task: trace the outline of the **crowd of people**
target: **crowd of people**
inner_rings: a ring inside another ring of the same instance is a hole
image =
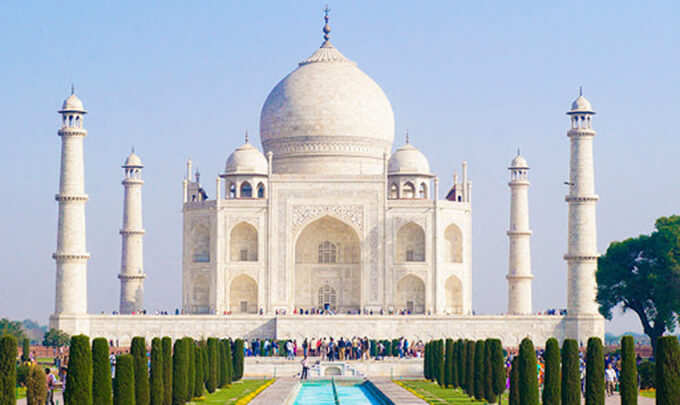
[[[401,358],[419,358],[423,356],[424,344],[420,339],[415,344],[402,337],[395,341],[397,348],[390,348],[392,353],[388,353],[388,349],[382,340],[372,340],[355,336],[351,338],[341,337],[337,339],[330,337],[319,337],[305,338],[300,342],[296,339],[281,340],[267,339],[259,339],[245,340],[244,350],[246,356],[278,356],[293,360],[297,357],[319,357],[322,361],[367,360],[371,358],[378,360],[395,354]],[[374,345],[373,351],[370,345]]]

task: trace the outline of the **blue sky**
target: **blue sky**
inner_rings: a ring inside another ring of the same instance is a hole
[[[656,217],[677,213],[680,206],[679,142],[676,132],[680,93],[678,4],[671,2],[470,2],[346,1],[331,3],[331,41],[381,86],[392,102],[396,121],[395,147],[401,145],[407,128],[413,144],[425,153],[444,190],[450,186],[452,175],[467,159],[473,186],[473,305],[477,313],[502,313],[506,307],[507,235],[509,200],[507,166],[519,146],[532,167],[530,192],[535,310],[566,306],[566,223],[565,182],[568,174],[568,119],[564,114],[581,86],[597,112],[595,148],[600,251],[604,252],[609,242],[650,231]],[[57,110],[73,82],[89,113],[85,122],[90,134],[85,140],[89,262],[89,311],[114,311],[118,302],[122,207],[121,164],[133,145],[146,164],[144,197],[146,296],[147,308],[172,310],[180,305],[181,186],[185,160],[190,156],[207,179],[209,194],[214,195],[214,178],[248,129],[253,143],[259,146],[258,125],[260,108],[272,87],[321,44],[324,2],[2,2],[0,3],[0,109],[3,118],[0,169],[3,179],[1,257],[0,315],[15,318],[31,317],[45,323],[53,309],[57,206],[54,198],[58,185],[59,147]],[[608,324],[609,331],[640,330],[637,318],[626,316]]]

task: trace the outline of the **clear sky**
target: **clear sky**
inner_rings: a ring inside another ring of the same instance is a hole
[[[611,241],[651,231],[656,217],[678,213],[680,198],[677,121],[680,104],[680,7],[677,2],[487,2],[339,1],[331,4],[331,42],[381,86],[393,104],[396,122],[395,148],[401,145],[407,128],[413,144],[426,154],[445,192],[462,161],[467,159],[473,186],[473,306],[477,313],[502,313],[506,307],[507,237],[509,198],[507,166],[519,147],[529,162],[535,310],[566,306],[566,186],[568,167],[567,111],[580,86],[598,114],[594,117],[598,216],[598,248],[603,252]],[[60,141],[56,133],[60,121],[57,112],[72,83],[89,112],[84,123],[90,134],[85,140],[88,246],[92,257],[88,264],[89,312],[112,311],[118,307],[122,208],[121,164],[133,145],[146,164],[144,194],[146,305],[148,310],[179,308],[181,275],[181,183],[189,156],[205,177],[209,195],[214,196],[214,179],[233,149],[241,144],[246,128],[257,147],[260,106],[273,86],[322,43],[322,2],[47,2],[0,2],[0,83],[2,200],[0,315],[22,320],[25,316],[44,322],[53,310],[57,208]],[[640,330],[638,319],[627,315],[607,324],[608,331]]]

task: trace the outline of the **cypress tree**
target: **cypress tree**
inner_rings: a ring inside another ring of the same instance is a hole
[[[66,381],[66,386],[63,394],[65,403],[71,404],[84,405],[92,404],[92,355],[88,337],[84,335],[76,335],[71,338],[69,354],[68,369],[68,377]]]
[[[453,374],[454,354],[454,343],[452,339],[448,338],[446,340],[446,351],[444,369],[444,387],[453,387],[453,377],[452,372]]]
[[[233,377],[232,362],[232,352],[231,348],[232,346],[230,338],[223,341],[224,346],[225,362],[225,386],[231,386]]]
[[[528,338],[524,338],[520,344],[519,361],[519,387],[520,405],[538,405],[538,390],[537,367],[536,353],[532,341]]]
[[[519,382],[519,356],[515,356],[511,362],[510,379],[510,387],[508,401],[508,405],[520,405]]]
[[[37,365],[33,364],[30,367],[26,382],[26,400],[27,405],[44,405],[46,401],[47,396],[46,379],[46,375],[42,368]]]
[[[475,341],[467,341],[467,347],[466,370],[466,379],[465,392],[470,396],[474,396],[474,389],[475,367]]]
[[[209,365],[208,370],[208,380],[206,386],[209,393],[215,392],[217,385],[218,361],[219,358],[218,353],[217,343],[217,339],[211,337],[207,339],[208,355],[208,361]]]
[[[451,385],[454,389],[458,387],[458,366],[459,350],[459,346],[457,341],[453,341],[453,353],[451,365]]]
[[[484,362],[485,358],[485,341],[481,340],[477,340],[475,344],[474,372],[474,395],[475,399],[480,401],[485,398],[484,394],[485,376],[485,366]]]
[[[204,387],[207,383],[209,371],[209,363],[207,347],[207,342],[203,339],[199,344],[203,352],[202,356],[203,362],[203,371]]]
[[[133,357],[134,361],[135,393],[135,401],[136,405],[148,405],[150,400],[149,385],[148,366],[147,351],[144,337],[137,336],[132,339],[130,352]]]
[[[218,352],[219,356],[218,385],[221,388],[226,386],[227,373],[226,364],[226,357],[225,340],[218,340],[218,346],[219,350]]]
[[[425,344],[424,353],[424,367],[423,371],[424,377],[427,381],[431,380],[430,372],[429,368],[429,364],[431,360],[431,352],[430,354],[431,341]]]
[[[234,375],[233,381],[238,381],[243,377],[244,363],[244,347],[242,339],[238,339],[234,342],[233,353],[233,362],[234,366],[233,368],[234,372],[233,377]]]
[[[186,367],[188,355],[184,339],[177,339],[174,344],[172,383],[172,405],[181,405],[185,404],[187,383],[187,372]]]
[[[187,349],[187,373],[186,402],[190,402],[193,397],[194,386],[195,372],[195,345],[193,339],[189,337],[184,337],[185,345]]]
[[[164,369],[163,346],[160,338],[152,338],[151,353],[151,362],[150,377],[149,381],[150,385],[150,405],[164,405],[164,383],[163,379]]]
[[[580,384],[580,367],[577,341],[573,339],[566,339],[563,344],[562,351],[562,381],[561,385],[562,405],[581,405],[580,395],[581,397]]]
[[[203,364],[203,349],[200,345],[196,347],[194,362],[195,362],[195,375],[193,392],[193,396],[197,398],[202,397],[204,392],[203,390],[204,384],[204,380],[203,373],[204,375]]]
[[[484,399],[488,402],[493,404],[496,400],[496,396],[493,390],[493,385],[494,371],[492,367],[492,338],[487,338],[484,342],[484,346],[485,350],[484,355],[484,380],[483,389]]]
[[[457,343],[459,346],[457,362],[458,360],[458,382],[457,386],[462,389],[465,390],[466,383],[467,347],[466,343],[463,339],[459,339]]]
[[[621,341],[621,369],[619,378],[620,386],[621,403],[628,405],[637,405],[638,401],[637,378],[637,371],[635,345],[633,337],[629,335],[623,337]]]
[[[30,356],[30,341],[27,337],[22,340],[22,350],[21,361],[24,362],[29,362],[31,361]]]
[[[115,377],[113,383],[113,401],[114,405],[135,405],[135,395],[134,390],[135,386],[134,375],[134,361],[132,356],[128,354],[123,354],[116,357],[116,362]]]
[[[104,338],[99,337],[92,340],[93,383],[92,387],[93,403],[99,405],[111,405],[113,401],[112,392],[111,366],[109,360],[108,341]]]
[[[173,396],[172,397],[173,377],[172,373],[173,369],[172,344],[171,338],[166,336],[162,338],[163,362],[163,383],[164,387],[163,394],[163,405],[171,405]]]
[[[586,358],[586,382],[585,405],[604,405],[605,401],[605,383],[604,358],[602,342],[599,338],[595,337],[588,338]]]
[[[560,352],[558,340],[554,338],[550,338],[546,343],[546,348],[544,354],[545,367],[544,376],[544,388],[542,396],[543,405],[560,405],[561,401],[560,386]]]
[[[656,356],[656,405],[676,405],[680,403],[680,347],[677,336],[664,336],[657,339],[655,358]]]
[[[17,346],[17,341],[15,337],[10,335],[0,336],[0,404],[14,405],[16,402],[16,395],[15,391],[16,387],[16,368]]]
[[[504,361],[502,342],[498,339],[490,339],[487,343],[488,348],[490,345],[490,357],[491,377],[492,381],[491,385],[491,389],[493,393],[493,397],[498,397],[499,405],[501,402],[501,396],[506,387],[506,371]],[[493,402],[491,398],[489,402]]]
[[[437,383],[442,387],[446,387],[445,374],[445,339],[438,339],[438,361],[437,365],[438,369],[437,370],[438,378]]]

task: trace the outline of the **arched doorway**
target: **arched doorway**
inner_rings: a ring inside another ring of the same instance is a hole
[[[230,308],[232,313],[257,313],[258,307],[258,294],[256,281],[252,278],[244,274],[237,276],[231,283],[230,294]]]
[[[331,308],[333,299],[335,300],[335,310],[341,313],[359,310],[361,301],[361,284],[360,243],[359,236],[350,226],[339,220],[329,216],[325,216],[309,224],[301,231],[295,246],[295,308],[306,310],[311,308],[322,309],[327,303]]]
[[[425,284],[419,277],[412,275],[407,275],[400,280],[397,285],[396,298],[397,296],[396,304],[399,311],[405,310],[412,314],[421,314],[425,313]]]
[[[455,275],[451,275],[447,280],[445,284],[445,292],[447,312],[453,314],[463,314],[462,305],[462,284],[459,278]]]

